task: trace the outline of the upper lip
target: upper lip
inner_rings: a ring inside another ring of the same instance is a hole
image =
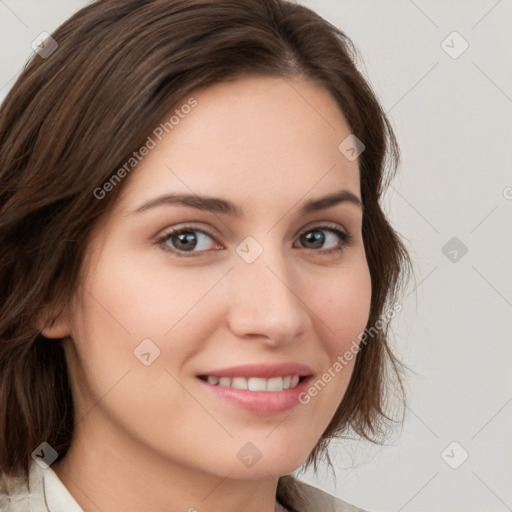
[[[258,364],[240,365],[222,369],[214,370],[199,374],[201,376],[234,377],[251,377],[268,378],[298,375],[299,376],[308,376],[313,373],[312,369],[307,365],[291,362],[278,364]]]

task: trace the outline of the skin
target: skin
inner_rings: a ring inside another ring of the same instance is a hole
[[[351,361],[311,402],[280,414],[264,415],[244,410],[211,396],[195,377],[200,372],[242,364],[293,361],[310,365],[318,379],[366,328],[370,308],[371,282],[361,233],[362,209],[347,202],[301,217],[297,210],[305,202],[345,188],[360,198],[359,164],[344,157],[337,146],[352,132],[332,96],[322,87],[299,79],[247,77],[197,90],[193,95],[199,104],[151,151],[130,175],[113,209],[103,217],[90,239],[77,296],[43,333],[47,338],[64,338],[76,414],[75,436],[67,456],[51,466],[85,512],[120,510],[127,511],[274,512],[277,478],[293,471],[307,458],[333,416],[347,388],[355,360]],[[134,214],[139,205],[166,192],[190,192],[226,198],[245,210],[241,219],[179,205],[164,205]],[[159,245],[154,238],[192,223],[195,229],[209,230],[214,236],[200,235],[195,257],[180,257],[162,247],[181,248],[176,237]],[[328,255],[328,249],[344,244],[336,234],[322,230],[326,240],[318,245],[300,236],[326,223],[353,235],[352,244]],[[147,337],[160,349],[160,356],[148,367],[135,358],[133,351]],[[236,253],[237,246],[249,235],[263,248],[263,253],[250,265]],[[249,441],[261,452],[261,459],[250,468],[241,463],[236,453]]]

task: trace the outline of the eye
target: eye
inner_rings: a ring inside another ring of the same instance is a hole
[[[309,249],[321,254],[330,254],[334,252],[339,252],[351,245],[353,238],[350,234],[332,226],[317,226],[309,229],[301,234],[299,240],[301,243],[306,245],[305,249]],[[323,245],[327,243],[330,247],[325,248]]]
[[[179,257],[185,257],[200,256],[197,253],[205,252],[211,249],[223,249],[223,247],[215,241],[212,235],[205,231],[192,226],[183,226],[185,227],[170,230],[156,240],[156,244],[162,247],[163,250],[170,252]],[[342,251],[352,243],[353,237],[349,234],[335,227],[329,226],[317,226],[307,230],[300,235],[299,240],[304,248],[319,254],[326,255],[336,252]],[[324,248],[325,243],[330,247]]]
[[[188,253],[201,252],[209,249],[209,245],[215,247],[221,247],[208,241],[213,241],[213,236],[204,231],[191,226],[187,226],[185,227],[171,230],[157,240],[157,244],[161,245],[163,249],[185,257],[190,255],[182,253]]]

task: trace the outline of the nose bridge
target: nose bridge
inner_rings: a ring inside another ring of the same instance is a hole
[[[235,269],[232,273],[233,287],[233,299],[231,307],[230,321],[232,330],[241,336],[249,334],[266,336],[276,342],[291,341],[306,329],[309,317],[303,299],[299,297],[293,277],[291,266],[275,236],[260,237],[261,243],[252,237],[247,237],[236,249]]]

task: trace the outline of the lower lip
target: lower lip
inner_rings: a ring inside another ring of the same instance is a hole
[[[299,404],[299,395],[306,391],[313,376],[308,376],[295,387],[290,389],[279,391],[255,391],[243,390],[217,385],[213,385],[197,377],[197,379],[208,391],[234,405],[243,409],[259,414],[278,414],[289,410]]]

